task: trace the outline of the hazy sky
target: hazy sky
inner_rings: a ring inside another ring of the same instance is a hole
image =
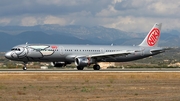
[[[13,25],[30,26],[48,24],[71,25],[99,26],[103,26],[106,27],[119,29],[124,31],[135,32],[145,32],[149,31],[152,26],[157,22],[162,22],[163,26],[162,28],[164,31],[173,29],[180,30],[180,0],[0,0],[0,26]]]

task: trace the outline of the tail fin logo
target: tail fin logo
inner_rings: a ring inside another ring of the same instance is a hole
[[[156,28],[152,29],[152,30],[149,34],[148,39],[147,37],[147,42],[149,46],[153,46],[157,43],[160,36],[160,30],[157,28]]]

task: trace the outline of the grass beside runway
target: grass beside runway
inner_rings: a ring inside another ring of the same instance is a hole
[[[148,72],[134,72],[128,73],[119,72],[121,73],[116,72],[110,73],[112,72],[19,72],[21,73],[15,72],[14,73],[8,72],[0,72],[0,101],[88,101],[117,101],[121,100],[128,101],[132,101],[130,100],[137,101],[141,100],[144,101],[167,101],[171,100],[176,101],[180,100],[180,73],[170,72],[159,72],[161,73],[155,72],[152,73]]]

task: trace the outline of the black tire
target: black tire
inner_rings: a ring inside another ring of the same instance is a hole
[[[23,67],[23,70],[27,70],[27,68],[25,67]]]
[[[100,66],[98,65],[94,65],[93,68],[95,70],[100,70]]]
[[[85,67],[79,66],[77,66],[77,70],[83,70],[84,68]]]

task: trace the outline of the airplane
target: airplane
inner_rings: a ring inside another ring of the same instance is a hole
[[[165,52],[165,48],[158,47],[158,43],[160,36],[160,32],[162,24],[163,23],[155,23],[154,25],[145,38],[138,46],[129,46],[109,45],[82,45],[62,44],[31,44],[25,43],[27,44],[18,45],[12,48],[11,51],[7,52],[5,55],[6,58],[11,60],[18,61],[22,61],[24,65],[22,70],[27,70],[26,64],[29,62],[51,62],[51,64],[55,67],[60,67],[65,66],[74,62],[77,68],[77,70],[83,70],[85,66],[86,67],[92,65],[90,64],[94,64],[93,67],[94,70],[100,70],[101,67],[97,64],[100,62],[123,62],[136,60],[140,59],[159,54]]]

